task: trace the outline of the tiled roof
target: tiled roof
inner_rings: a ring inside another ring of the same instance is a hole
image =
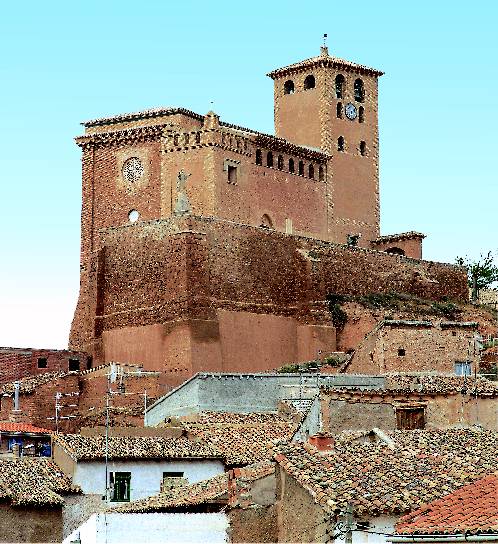
[[[337,443],[331,451],[320,452],[308,444],[292,443],[278,446],[275,450],[275,458],[285,471],[298,481],[324,509],[330,512],[337,512],[351,503],[357,515],[402,514],[441,497],[467,484],[495,471],[498,447],[498,433],[490,431],[467,429],[440,431],[394,431],[386,434],[394,441],[394,446],[383,443],[361,443],[353,441]]]
[[[11,458],[7,459],[0,459],[0,500],[6,500],[15,505],[63,505],[63,498],[59,495],[78,491],[72,485],[70,480],[53,461],[43,458]]]
[[[385,374],[385,386],[381,389],[371,389],[367,390],[356,388],[323,387],[323,389],[332,393],[343,393],[365,395],[385,395],[415,393],[429,395],[444,395],[462,393],[476,395],[483,397],[493,397],[498,396],[498,384],[480,376],[476,378],[469,376],[442,375],[420,374],[400,374]]]
[[[352,69],[364,73],[380,76],[384,73],[376,69],[359,64],[326,54],[322,54],[287,66],[275,69],[266,75],[273,79],[284,74],[299,71],[303,69],[318,66],[316,65],[322,66]]]
[[[26,423],[0,422],[0,432],[22,433],[45,434],[49,434],[53,432],[49,430],[42,428]]]
[[[452,493],[417,510],[400,519],[396,527],[396,533],[401,534],[456,534],[475,535],[481,533],[498,533],[498,474],[495,473],[461,488]]]
[[[275,413],[256,413],[246,414],[211,412],[202,412],[199,416],[197,422],[183,422],[184,426],[190,435],[198,438],[214,446],[226,455],[227,463],[231,465],[243,465],[271,458],[271,451],[276,441],[286,441],[290,440],[297,426]]]
[[[115,436],[108,438],[108,458],[113,459],[164,459],[223,458],[223,453],[212,445],[194,441],[182,437],[176,438],[154,437],[147,436],[143,437],[132,436],[122,437]],[[60,445],[70,456],[77,460],[92,460],[105,459],[106,441],[104,436],[97,436],[87,437],[75,434],[56,435],[53,440]]]
[[[386,389],[390,391],[412,391],[433,394],[444,394],[464,392],[471,394],[477,394],[481,396],[494,396],[498,395],[498,384],[482,377],[475,378],[470,376],[418,375],[410,375],[392,374],[386,376]]]
[[[33,392],[39,386],[70,374],[74,374],[76,372],[53,371],[55,372],[48,372],[33,376],[29,376],[15,381],[20,383],[20,393],[28,394]],[[0,393],[13,394],[14,390],[14,382],[10,382],[3,385],[0,390]]]
[[[182,114],[201,120],[205,117],[187,109],[179,107],[157,107],[155,108],[147,109],[142,111],[116,115],[112,116],[104,117],[86,121],[80,124],[86,127],[90,127],[117,123],[125,121],[130,121],[164,116],[167,115]]]
[[[417,238],[421,239],[426,238],[426,235],[422,233],[414,231],[410,231],[408,232],[388,235],[384,235],[370,242],[372,244],[379,244],[391,241],[395,241],[399,240]]]
[[[117,508],[113,508],[111,512],[129,512],[140,513],[165,511],[190,507],[212,502],[227,504],[228,500],[229,473],[224,473],[212,478],[193,484],[174,488],[167,492],[129,503]],[[236,470],[236,480],[255,481],[273,473],[275,469],[273,462],[267,460]]]

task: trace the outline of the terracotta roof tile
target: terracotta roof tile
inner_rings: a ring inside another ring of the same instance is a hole
[[[141,459],[188,458],[214,458],[223,459],[224,455],[221,451],[212,445],[194,441],[183,437],[175,438],[155,437],[147,436],[143,437],[131,436],[122,437],[114,436],[108,438],[108,458],[113,459],[130,459],[134,458]],[[77,460],[103,459],[105,455],[106,443],[104,436],[97,436],[87,437],[75,434],[59,435],[54,436],[54,442],[59,444],[70,456]]]
[[[15,505],[36,505],[40,506],[47,505],[60,505],[64,503],[61,494],[79,491],[71,485],[71,481],[54,462],[44,458],[10,458],[8,459],[0,459],[0,499],[9,501]]]
[[[401,534],[461,534],[472,535],[480,533],[498,533],[498,474],[496,473],[464,486],[449,494],[403,517],[396,526],[396,533]]]
[[[70,374],[74,374],[77,372],[72,372],[70,373],[62,371],[56,371],[54,372],[47,372],[33,376],[29,376],[18,380],[16,380],[20,385],[20,393],[28,394],[31,393],[39,386]],[[0,388],[0,393],[13,394],[15,381],[5,384]]]
[[[341,510],[351,501],[357,514],[361,515],[367,513],[371,515],[406,513],[455,490],[496,470],[496,453],[498,449],[498,432],[468,429],[454,429],[443,431],[394,431],[386,434],[394,441],[394,448],[382,443],[366,443],[350,442],[336,443],[332,451],[320,452],[308,444],[293,443],[277,446],[275,460],[319,502],[319,492],[326,493],[328,509]]]
[[[271,458],[271,451],[277,441],[289,441],[294,433],[296,425],[275,413],[258,413],[242,414],[223,412],[202,412],[198,417],[197,421],[183,422],[184,426],[190,435],[198,438],[214,446],[226,455],[227,463],[231,465],[243,465]]]
[[[0,422],[0,432],[12,432],[40,434],[49,434],[53,433],[53,431],[42,428],[26,423]]]

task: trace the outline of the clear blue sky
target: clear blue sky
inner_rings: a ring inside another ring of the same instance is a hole
[[[65,347],[78,290],[80,187],[80,153],[72,138],[82,132],[79,122],[92,118],[158,106],[180,105],[204,114],[211,103],[224,120],[272,133],[272,81],[264,75],[272,69],[318,54],[322,33],[328,32],[330,54],[385,70],[380,83],[380,126],[382,233],[416,230],[426,233],[425,258],[452,262],[456,256],[497,250],[495,209],[498,203],[496,156],[498,49],[496,34],[497,6],[496,1],[387,1],[323,2],[265,1],[239,2],[211,1],[52,1],[3,2],[0,20],[0,185],[1,189],[0,346]]]

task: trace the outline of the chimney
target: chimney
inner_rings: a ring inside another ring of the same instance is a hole
[[[19,399],[20,387],[20,383],[16,381],[15,383],[14,381],[14,401],[13,410],[15,411],[19,411]]]
[[[317,433],[317,434],[309,437],[308,442],[313,446],[320,451],[327,451],[333,449],[334,445],[335,445],[335,441],[333,437],[324,433]]]

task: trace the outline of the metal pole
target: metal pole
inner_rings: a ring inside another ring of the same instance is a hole
[[[144,427],[148,426],[147,425],[147,391],[145,388],[144,393]]]
[[[106,418],[105,441],[105,499],[107,503],[109,499],[109,488],[108,465],[108,450],[109,428],[109,390],[106,393]]]

